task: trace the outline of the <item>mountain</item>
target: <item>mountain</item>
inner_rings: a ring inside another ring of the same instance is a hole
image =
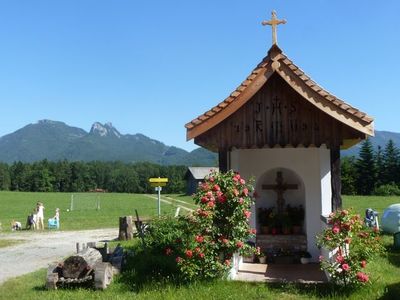
[[[196,149],[191,152],[172,146],[168,146],[161,142],[150,138],[142,134],[122,134],[110,123],[103,124],[95,122],[88,133],[82,129],[70,126],[62,122],[47,120],[41,120],[34,124],[30,124],[12,133],[0,138],[0,161],[11,163],[15,161],[31,162],[44,159],[53,160],[90,161],[94,160],[107,161],[118,161],[130,162],[147,161],[167,165],[175,164],[205,166],[214,166],[218,163],[216,154],[201,148]]]
[[[371,138],[370,139],[372,144],[374,148],[376,151],[379,145],[383,150],[387,143],[390,139],[394,142],[396,146],[400,148],[400,133],[391,132],[387,131],[375,131],[375,136]],[[343,156],[358,156],[362,143],[360,143],[347,150],[342,151],[341,154]]]

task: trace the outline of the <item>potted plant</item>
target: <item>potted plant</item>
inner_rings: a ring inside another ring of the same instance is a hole
[[[281,221],[282,229],[282,233],[286,235],[291,234],[292,228],[292,222],[288,214],[289,213],[284,213],[286,214],[282,215]]]
[[[262,251],[261,251],[260,247],[257,247],[255,253],[256,256],[261,264],[266,264],[267,257],[266,256],[264,252]]]
[[[306,251],[305,251],[301,253],[300,260],[301,264],[306,264],[310,263],[312,257],[310,253]]]
[[[269,213],[269,209],[265,208],[258,208],[258,215],[257,213],[258,221],[260,226],[260,230],[262,234],[268,234],[269,232],[268,219]]]
[[[290,218],[292,221],[293,225],[292,230],[293,228],[293,234],[301,234],[302,232],[302,225],[304,221],[304,209],[302,205],[301,205],[297,207],[292,207],[288,206],[287,208],[289,213]]]

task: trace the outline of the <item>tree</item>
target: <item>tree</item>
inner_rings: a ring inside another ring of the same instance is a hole
[[[9,168],[7,164],[1,163],[0,164],[0,190],[9,190],[11,185],[11,181]]]
[[[381,146],[378,146],[377,150],[374,157],[376,169],[377,178],[376,179],[376,186],[378,187],[384,184],[384,174],[385,170],[383,152]]]
[[[390,139],[386,145],[383,154],[383,161],[384,171],[382,175],[383,175],[383,184],[395,183],[396,184],[400,183],[399,173],[400,165],[400,154],[399,149],[395,147],[394,141]]]
[[[359,157],[356,162],[357,176],[356,185],[357,193],[363,195],[371,195],[375,187],[376,177],[376,168],[374,159],[372,143],[368,138],[363,143],[360,152]]]
[[[342,190],[342,194],[348,195],[352,195],[356,194],[357,190],[356,187],[357,173],[355,157],[351,156],[352,157],[346,157],[342,158],[341,163],[341,174]]]

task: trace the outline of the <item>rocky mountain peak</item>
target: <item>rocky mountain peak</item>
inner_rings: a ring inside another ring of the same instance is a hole
[[[102,137],[109,136],[114,136],[118,138],[122,137],[118,130],[114,127],[113,126],[111,122],[108,122],[104,124],[102,124],[99,122],[95,122],[92,126],[90,131],[90,135],[91,134],[97,135]]]

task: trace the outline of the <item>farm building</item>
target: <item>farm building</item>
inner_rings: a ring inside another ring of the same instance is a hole
[[[191,195],[196,192],[198,185],[204,178],[208,174],[213,171],[218,171],[219,169],[215,167],[188,167],[188,169],[186,173],[184,178],[187,182],[187,192],[186,190],[187,195]]]

